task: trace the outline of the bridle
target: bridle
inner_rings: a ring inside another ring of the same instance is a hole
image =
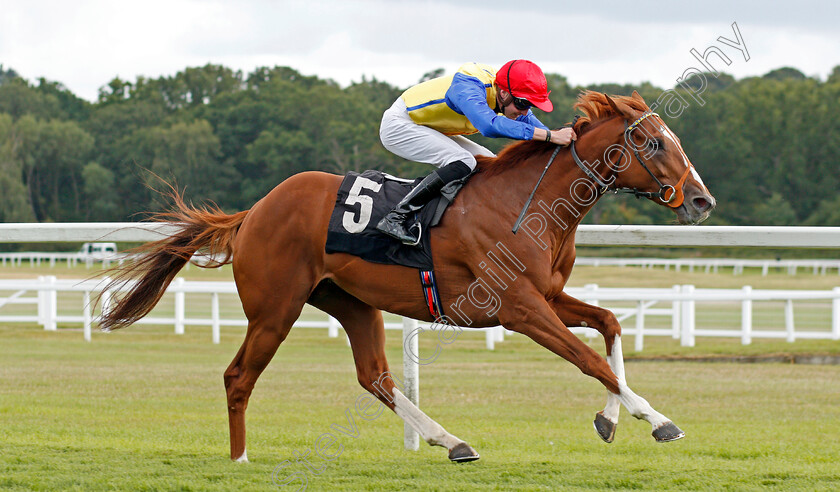
[[[591,179],[597,183],[600,188],[599,192],[602,194],[609,191],[632,194],[638,198],[656,198],[673,209],[682,205],[684,200],[683,186],[693,166],[689,163],[685,171],[675,186],[663,184],[650,169],[640,155],[637,146],[630,144],[636,159],[643,168],[651,177],[659,188],[656,192],[642,191],[637,188],[623,187],[616,187],[606,182],[582,162],[575,149],[575,143],[573,140],[570,145],[571,154],[578,167]],[[657,113],[648,111],[630,125],[625,119],[625,128],[624,135],[625,143],[621,147],[626,150],[625,144],[632,141],[632,133],[643,121],[652,116],[660,117]]]
[[[607,183],[582,162],[575,149],[575,140],[570,143],[569,148],[574,161],[583,172],[600,187],[597,191],[600,195],[608,191],[632,194],[638,198],[657,198],[663,203],[672,208],[677,208],[683,204],[684,200],[683,186],[693,167],[690,162],[676,186],[663,184],[653,173],[642,158],[636,146],[631,144],[636,159],[659,187],[659,191],[653,192],[642,191],[637,188],[623,187],[619,188]],[[534,188],[523,207],[511,231],[516,234],[521,224],[538,188],[546,173],[558,154],[561,147],[557,146],[548,161]],[[657,113],[650,111],[645,113],[630,125],[625,119],[625,129],[624,133],[625,143],[620,146],[626,151],[625,144],[631,141],[632,132],[646,119],[652,116],[660,117]],[[579,116],[576,116],[571,126],[573,127]]]

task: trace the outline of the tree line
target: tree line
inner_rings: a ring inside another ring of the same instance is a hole
[[[381,114],[405,90],[374,79],[364,79],[347,87],[285,67],[262,67],[246,74],[220,65],[187,68],[173,76],[128,80],[114,79],[100,89],[96,103],[80,99],[59,82],[42,79],[31,82],[0,64],[0,191],[0,222],[135,221],[166,207],[159,192],[167,181],[178,185],[193,202],[212,201],[228,212],[247,208],[285,178],[307,169],[340,173],[376,168],[394,175],[414,177],[430,172],[429,166],[408,162],[387,152],[377,138]],[[840,66],[824,81],[809,77],[790,67],[780,68],[761,76],[737,80],[727,74],[707,75],[702,104],[690,104],[676,118],[661,114],[681,140],[684,148],[719,203],[710,223],[722,225],[840,225],[839,167],[840,151]],[[667,90],[645,83],[640,86],[609,84],[574,87],[560,74],[547,75],[555,112],[537,114],[551,128],[572,121],[575,98],[584,88],[625,96],[637,89],[650,105]],[[674,220],[667,210],[630,197],[609,196],[602,199],[585,221],[591,223],[668,223]],[[472,137],[495,152],[510,141]],[[690,101],[692,96],[683,85],[669,90]],[[424,75],[426,79],[443,73],[437,69]]]

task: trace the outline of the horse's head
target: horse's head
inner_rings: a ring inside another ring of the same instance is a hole
[[[620,135],[613,131],[613,143],[607,146],[604,159],[615,172],[615,178],[610,187],[645,197],[673,209],[681,224],[696,224],[706,219],[715,205],[715,200],[684,152],[679,139],[656,113],[652,112],[638,93],[634,91],[631,97],[611,97],[604,94],[589,92],[582,94],[576,106],[589,116],[581,124],[585,125],[596,119],[614,119],[616,115],[624,122],[615,126]]]

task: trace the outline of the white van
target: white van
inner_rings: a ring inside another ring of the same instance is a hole
[[[85,259],[91,258],[95,260],[100,260],[114,257],[117,253],[117,247],[116,243],[110,242],[98,242],[96,243],[84,243],[78,254],[80,258]]]

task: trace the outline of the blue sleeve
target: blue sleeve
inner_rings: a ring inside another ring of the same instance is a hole
[[[516,119],[518,121],[522,121],[531,125],[545,130],[549,130],[549,128],[541,122],[539,120],[534,114],[532,110],[529,110],[527,114],[521,116]]]
[[[520,140],[532,140],[535,127],[546,128],[533,114],[530,110],[527,114],[512,120],[496,113],[487,103],[486,99],[487,95],[485,85],[477,78],[458,73],[454,77],[451,85],[446,94],[446,102],[449,107],[458,113],[466,116],[476,129],[484,136],[494,138],[502,137]]]

